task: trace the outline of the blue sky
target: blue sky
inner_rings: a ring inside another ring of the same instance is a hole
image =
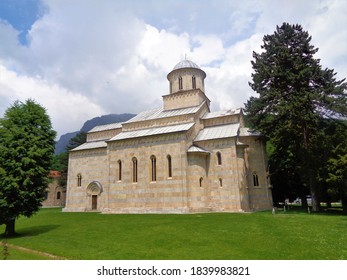
[[[340,79],[347,76],[347,0],[314,0],[310,1],[292,0],[158,0],[0,0],[0,116],[16,100],[34,99],[46,107],[56,130],[61,134],[79,129],[85,120],[99,115],[111,113],[136,113],[161,106],[162,96],[168,93],[167,73],[186,55],[206,72],[206,94],[210,98],[212,111],[243,106],[250,96],[255,95],[247,84],[251,79],[251,63],[253,50],[259,52],[263,36],[274,32],[276,26],[285,22],[301,24],[312,37],[312,44],[320,49],[316,56],[321,59],[323,67],[334,68]]]
[[[17,30],[19,31],[18,39],[21,44],[27,44],[26,36],[34,23],[38,19],[45,13],[44,7],[40,1],[34,0],[0,0],[0,19],[13,26]]]

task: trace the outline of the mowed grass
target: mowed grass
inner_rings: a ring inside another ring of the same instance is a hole
[[[41,209],[36,215],[30,218],[21,218],[17,220],[16,225],[17,237],[5,239],[0,235],[0,241],[69,259],[90,260],[103,259],[158,260],[162,259],[167,260],[231,259],[262,260],[276,259],[280,260],[293,259],[297,260],[308,259],[343,259],[347,259],[347,216],[324,214],[309,214],[298,211],[277,212],[275,216],[269,211],[253,213],[167,214],[130,214],[108,215],[96,213],[65,213],[58,209]],[[10,248],[10,259],[16,258],[11,252],[16,251]],[[19,255],[18,259],[22,258],[35,259],[29,255],[28,257]],[[6,228],[2,225],[0,229],[0,234]],[[2,255],[0,249],[0,260]]]

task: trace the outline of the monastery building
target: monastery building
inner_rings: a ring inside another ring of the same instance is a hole
[[[207,74],[190,60],[182,60],[167,76],[169,83],[169,94],[162,96],[163,102],[162,108],[146,111],[123,123],[116,123],[94,127],[87,135],[87,142],[70,151],[66,203],[65,211],[98,211],[104,213],[182,213],[205,212],[244,212],[272,209],[272,197],[267,172],[267,166],[264,141],[260,134],[245,127],[242,109],[233,109],[216,112],[210,112],[210,99],[206,96],[204,81]]]

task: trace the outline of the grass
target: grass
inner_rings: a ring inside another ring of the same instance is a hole
[[[306,259],[327,259],[332,260],[347,259],[347,216],[327,213],[323,214],[308,214],[304,212],[296,211],[278,212],[273,216],[270,211],[244,214],[236,213],[217,213],[178,215],[172,214],[139,214],[104,215],[96,213],[64,213],[56,209],[41,209],[39,213],[31,218],[20,218],[16,223],[16,229],[18,236],[5,240],[8,244],[27,248],[51,254],[65,258],[85,260],[90,259],[140,259],[168,260],[205,259],[243,259],[252,260],[261,259],[265,260],[274,259],[284,260],[289,259],[301,260]],[[9,248],[11,259],[31,259],[50,258],[34,253],[23,256],[15,248]],[[1,225],[0,232],[4,232],[4,225]],[[5,239],[0,236],[0,242]],[[2,255],[0,250],[0,260]]]

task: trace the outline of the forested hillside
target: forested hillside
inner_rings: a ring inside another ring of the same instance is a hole
[[[126,113],[122,114],[113,114],[105,115],[88,120],[84,123],[80,131],[70,132],[63,135],[62,135],[56,143],[55,148],[55,154],[57,155],[65,151],[66,146],[68,145],[70,140],[74,137],[80,132],[87,132],[96,126],[108,124],[118,122],[124,122],[135,116],[134,114]]]

